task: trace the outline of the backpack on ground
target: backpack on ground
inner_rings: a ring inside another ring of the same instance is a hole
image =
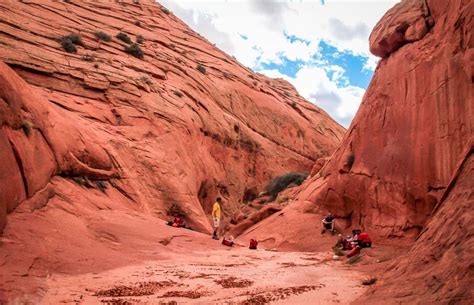
[[[254,240],[256,239],[251,239],[250,242],[249,249],[257,249],[258,241]]]

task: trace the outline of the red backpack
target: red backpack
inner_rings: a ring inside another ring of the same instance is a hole
[[[224,237],[222,241],[222,244],[228,246],[232,247],[234,243],[234,241],[230,240],[228,240]]]
[[[251,239],[250,242],[249,249],[257,249],[258,241],[254,240],[256,239]]]

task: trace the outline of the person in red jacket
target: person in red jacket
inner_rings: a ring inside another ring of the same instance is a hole
[[[173,221],[169,221],[167,224],[170,226],[176,227],[179,228],[186,228],[186,226],[183,218],[179,216],[175,216]]]
[[[348,257],[346,258],[349,258],[354,256],[360,254],[361,248],[359,244],[355,243],[354,242],[352,248],[346,256]]]
[[[372,243],[372,242],[369,236],[366,232],[362,232],[358,234],[358,241],[359,245],[363,248],[367,248],[371,247]]]

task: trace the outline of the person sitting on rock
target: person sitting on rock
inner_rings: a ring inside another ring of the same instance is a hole
[[[228,238],[226,238],[225,235],[222,241],[222,244],[227,246],[232,247],[234,246],[234,238],[235,237],[231,236]]]
[[[175,216],[173,221],[169,221],[167,224],[174,227],[182,228],[186,228],[186,226],[184,220],[179,216]]]
[[[345,251],[346,250],[351,250],[352,248],[352,236],[349,235],[344,238],[342,235],[343,234],[338,234],[338,239],[334,247],[335,248]]]
[[[346,238],[343,238],[342,243],[342,250],[351,250],[353,248],[352,245],[353,239],[351,235],[347,235]]]
[[[358,235],[358,240],[357,238],[358,244],[359,244],[361,248],[367,248],[371,247],[372,243],[370,238],[369,235],[365,232],[360,232]]]
[[[353,229],[352,232],[352,240],[350,241],[356,241],[360,238],[358,237],[361,231],[362,230],[357,229]]]
[[[361,248],[357,242],[352,242],[352,248],[350,252],[346,255],[348,259],[349,258],[352,257],[356,255],[360,254]]]
[[[325,230],[331,230],[329,231],[333,234],[335,233],[334,226],[334,217],[330,212],[322,221],[323,223],[323,228],[321,232],[321,234],[323,234],[327,231]]]

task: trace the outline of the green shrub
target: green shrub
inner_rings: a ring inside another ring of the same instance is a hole
[[[77,53],[77,49],[75,45],[69,40],[64,40],[60,42],[64,50],[69,53]]]
[[[206,74],[206,69],[202,64],[198,64],[196,68],[197,70],[203,74]]]
[[[186,214],[182,209],[178,203],[172,203],[171,205],[166,208],[166,214],[169,216],[181,216],[181,217],[186,215]]]
[[[86,186],[87,183],[84,177],[80,176],[76,176],[78,177],[72,177],[71,179],[78,184],[82,186]]]
[[[108,42],[112,41],[112,37],[106,33],[99,31],[100,32],[95,32],[94,34],[98,40],[102,40],[103,41]]]
[[[105,193],[105,191],[107,188],[107,183],[104,181],[96,181],[95,183],[97,187],[101,192]]]
[[[144,42],[144,37],[142,35],[138,35],[136,38],[136,43],[141,44]]]
[[[265,194],[270,196],[269,202],[275,200],[278,194],[293,184],[295,185],[299,185],[307,178],[308,174],[306,173],[291,172],[286,174],[279,176],[275,178],[266,186],[265,190]]]
[[[170,14],[170,12],[167,8],[163,7],[162,6],[162,10],[165,14],[169,15],[167,14]]]
[[[79,45],[83,46],[84,45],[82,41],[81,36],[78,34],[68,34],[70,35],[63,36],[59,39],[62,41],[66,41],[67,40],[74,44],[75,45]]]
[[[76,53],[77,49],[76,45],[83,45],[80,35],[76,34],[68,34],[70,35],[63,36],[59,38],[60,43],[64,50],[69,53]]]
[[[125,33],[121,32],[116,35],[116,38],[128,44],[131,44],[132,42],[132,41],[128,35]]]
[[[125,52],[137,58],[142,59],[144,58],[144,54],[140,47],[137,43],[135,43],[130,46],[126,46],[125,48]]]

